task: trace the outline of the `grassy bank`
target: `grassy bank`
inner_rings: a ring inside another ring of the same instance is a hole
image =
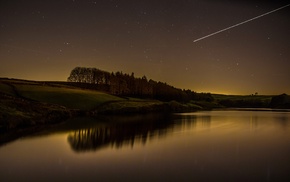
[[[51,123],[56,123],[64,120],[70,117],[81,115],[87,115],[94,116],[100,114],[116,114],[139,113],[143,113],[161,111],[167,112],[171,109],[177,110],[184,106],[171,103],[165,103],[160,101],[135,98],[131,98],[119,97],[102,92],[75,87],[60,83],[54,84],[47,82],[40,82],[9,79],[0,79],[0,131],[4,131],[16,128],[22,128]]]
[[[81,89],[72,87],[57,85],[58,86],[52,85],[48,85],[44,83],[31,82],[15,80],[4,80],[0,85],[0,89],[2,93],[20,98],[41,102],[60,105],[72,109],[89,110],[94,108],[103,103],[110,101],[121,101],[125,99],[118,97],[101,92]]]
[[[24,128],[43,124],[54,123],[67,119],[72,116],[73,112],[62,106],[36,102],[3,94],[0,93],[0,132],[2,132],[13,129],[18,128]]]
[[[276,98],[274,103],[272,103],[272,96],[252,95],[246,96],[232,95],[212,94],[213,100],[207,101],[193,100],[187,103],[180,103],[175,101],[165,102],[155,100],[126,97],[119,97],[103,92],[98,91],[95,89],[88,89],[91,84],[85,85],[84,83],[78,86],[78,84],[70,84],[67,82],[49,82],[31,81],[14,79],[0,78],[0,131],[9,129],[36,125],[41,124],[52,123],[62,121],[67,118],[82,115],[95,116],[101,114],[120,114],[137,113],[160,112],[188,112],[198,110],[207,110],[215,108],[228,107],[270,107],[271,103],[275,108],[282,106],[287,108],[289,104],[289,96],[283,95]]]

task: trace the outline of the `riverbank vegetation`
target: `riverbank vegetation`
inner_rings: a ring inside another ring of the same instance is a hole
[[[90,89],[91,84],[80,84],[80,86],[73,83],[63,82],[43,82],[14,79],[0,78],[0,131],[3,132],[16,128],[22,128],[31,127],[43,124],[56,123],[71,117],[88,115],[86,116],[94,116],[102,114],[117,114],[140,113],[155,112],[190,111],[202,108],[200,106],[190,103],[181,103],[174,101],[166,102],[154,99],[137,98],[115,95],[94,89]]]
[[[129,75],[121,72],[111,73],[99,70],[95,68],[84,68],[78,67],[72,70],[67,82],[44,81],[33,81],[16,79],[0,78],[0,132],[4,132],[13,129],[37,126],[45,124],[61,122],[71,117],[82,116],[89,116],[93,117],[98,115],[115,114],[147,113],[152,112],[166,113],[175,112],[187,112],[199,110],[208,110],[216,108],[227,108],[231,107],[240,108],[290,108],[290,97],[285,94],[274,96],[252,95],[244,96],[203,93],[199,93],[189,90],[179,89],[165,83],[149,80],[144,76],[141,78],[136,78],[133,73]]]

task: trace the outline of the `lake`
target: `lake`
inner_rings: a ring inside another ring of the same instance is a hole
[[[275,181],[290,181],[290,112],[266,110],[262,111],[241,110],[221,110],[219,111],[207,111],[167,115],[158,115],[154,114],[146,115],[100,117],[96,119],[86,118],[77,118],[32,135],[21,138],[0,147],[0,181],[7,181]]]

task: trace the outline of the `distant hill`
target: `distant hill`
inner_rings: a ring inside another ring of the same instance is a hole
[[[282,95],[274,96],[272,99],[270,103],[270,107],[274,108],[289,109],[290,107],[290,96],[286,94],[280,94]]]

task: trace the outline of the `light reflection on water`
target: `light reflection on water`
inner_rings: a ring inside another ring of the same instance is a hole
[[[145,115],[122,117],[110,117],[100,118],[96,121],[88,119],[77,119],[63,126],[58,127],[40,134],[18,140],[0,148],[0,176],[5,180],[20,181],[24,179],[46,181],[59,180],[90,181],[102,180],[149,181],[230,181],[288,181],[290,168],[290,112],[254,111],[203,111],[205,112],[186,113],[167,116],[153,115]],[[73,125],[82,122],[82,124]]]

